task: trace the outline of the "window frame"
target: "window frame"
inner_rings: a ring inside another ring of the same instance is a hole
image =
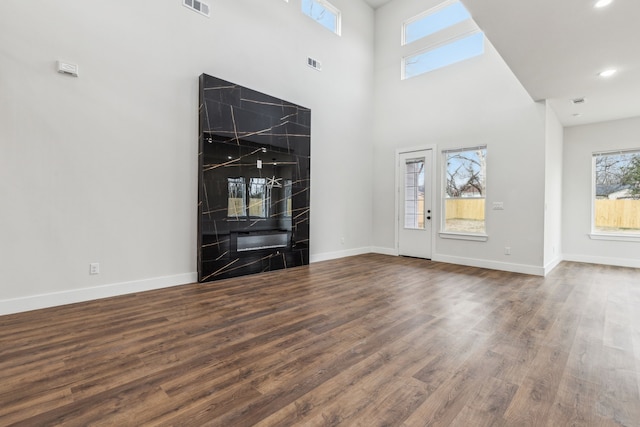
[[[467,20],[472,20],[472,17],[464,5],[458,0],[447,0],[406,20],[402,22],[401,45],[405,46],[431,36]],[[428,17],[436,14],[456,4],[460,4],[469,16],[466,19],[452,23],[435,31],[407,42],[407,27]]]
[[[484,55],[487,48],[486,37],[484,33],[478,26],[469,12],[460,0],[445,0],[445,1],[402,22],[400,29],[400,42],[402,50],[402,56],[400,60],[400,80],[406,80],[448,67],[464,61]],[[423,36],[407,42],[407,28],[412,24],[439,13],[458,3],[470,17],[456,21]],[[407,70],[415,58],[430,54],[434,54],[421,64],[425,70],[408,75]],[[479,35],[481,42],[480,46],[473,37]],[[429,62],[436,65],[429,66]],[[449,46],[456,43],[456,46]]]
[[[449,154],[469,152],[470,151],[485,150],[485,163],[487,161],[488,145],[478,145],[476,146],[468,146],[457,148],[445,149],[441,150],[442,168],[441,175],[442,179],[441,186],[440,230],[439,235],[442,238],[449,239],[479,241],[484,242],[488,240],[487,227],[487,171],[488,167],[485,164],[484,183],[484,193],[483,197],[466,197],[463,199],[482,199],[485,201],[484,208],[484,232],[467,232],[451,230],[446,230],[446,201],[452,199],[447,196],[447,174],[448,170],[447,159]]]
[[[435,44],[432,44],[422,49],[413,52],[407,55],[402,57],[401,68],[401,79],[406,80],[451,66],[464,61],[483,55],[485,52],[485,45],[486,39],[483,32],[478,29],[473,30],[461,33],[455,37]],[[409,59],[432,53],[440,49],[443,49],[463,40],[470,39],[477,35],[481,35],[482,49],[479,53],[475,53],[470,56],[466,56],[447,63],[441,64],[435,67],[411,75],[407,75],[407,63]]]
[[[406,230],[426,230],[427,226],[425,218],[426,195],[425,186],[426,172],[425,168],[428,161],[423,157],[411,159],[405,160],[404,169],[405,170],[404,177],[404,209],[403,228]],[[414,165],[421,164],[420,171],[411,171],[410,175],[414,184],[410,187],[414,189],[411,199],[408,199],[407,188],[408,190],[407,179],[409,174],[407,171],[409,164]],[[413,211],[409,216],[414,217],[413,225],[407,225],[407,218],[408,216],[407,207],[407,202],[414,202],[414,207]],[[420,202],[420,186],[422,186],[422,211],[419,210]],[[422,219],[422,226],[420,226],[420,219]]]
[[[311,19],[336,35],[341,36],[342,28],[342,12],[335,6],[326,0],[308,0],[311,2],[317,4],[331,13],[335,16],[335,24],[336,28],[335,30],[325,25],[319,20],[315,18],[311,15],[307,13],[304,7],[305,3],[305,0],[301,0],[301,10],[304,15]]]
[[[590,212],[590,233],[587,235],[593,240],[618,241],[635,242],[640,242],[640,231],[635,233],[611,232],[596,230],[596,211],[597,189],[597,179],[596,161],[598,157],[625,154],[636,154],[640,158],[640,147],[626,149],[603,151],[598,151],[592,152],[591,159],[591,198],[590,203],[591,207]]]

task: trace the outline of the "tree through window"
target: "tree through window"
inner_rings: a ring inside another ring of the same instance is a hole
[[[326,0],[302,0],[301,4],[302,12],[326,28],[338,35],[341,35],[341,14],[338,9]]]
[[[458,150],[444,151],[445,170],[444,213],[443,231],[447,232],[464,233],[485,233],[486,164],[486,147],[467,148]]]
[[[593,189],[594,187],[593,217],[592,232],[598,233],[623,235],[628,234],[640,236],[640,150],[609,153],[597,153],[593,155],[594,176]]]

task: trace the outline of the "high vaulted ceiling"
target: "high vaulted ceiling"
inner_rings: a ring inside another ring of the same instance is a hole
[[[385,4],[390,2],[392,0],[365,0],[369,5],[375,9]]]
[[[564,125],[569,126],[636,116],[640,116],[640,0],[614,0],[612,4],[599,10],[594,8],[595,0],[545,0],[525,1],[503,0],[462,0],[476,22],[534,100],[548,99]],[[599,72],[610,68],[616,68],[618,73],[607,79],[598,76]],[[393,0],[365,0],[375,9]],[[580,104],[573,104],[572,99],[585,98],[587,102]]]

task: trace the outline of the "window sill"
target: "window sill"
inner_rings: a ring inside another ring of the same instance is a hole
[[[439,232],[439,236],[444,239],[466,240],[471,241],[479,241],[484,242],[488,240],[488,235],[484,234],[471,234],[465,233],[443,232]]]
[[[594,240],[617,241],[640,242],[640,235],[633,235],[613,234],[609,234],[591,233],[587,235],[589,235],[590,239]]]

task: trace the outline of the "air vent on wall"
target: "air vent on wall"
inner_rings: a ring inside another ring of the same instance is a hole
[[[312,68],[318,71],[320,71],[322,70],[322,66],[321,62],[310,57],[308,57],[307,61],[307,65]]]
[[[210,15],[210,8],[208,4],[199,0],[183,0],[183,5],[205,16],[209,17]]]

